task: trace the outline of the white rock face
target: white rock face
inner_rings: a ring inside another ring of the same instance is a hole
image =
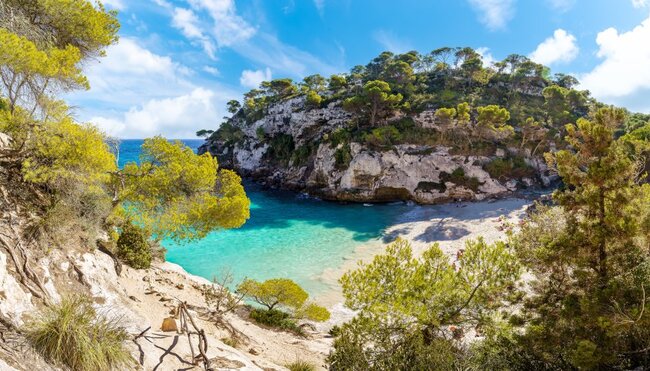
[[[0,252],[0,313],[11,321],[15,325],[20,327],[23,323],[23,314],[34,310],[34,306],[31,301],[32,297],[31,293],[24,291],[22,287],[7,269],[7,257],[4,253]]]
[[[11,144],[12,140],[12,138],[6,134],[0,132],[0,149],[2,149],[9,148]]]
[[[327,107],[318,109],[305,109],[304,98],[298,97],[270,106],[262,119],[247,124],[240,116],[230,122],[242,130],[245,136],[244,140],[230,148],[217,140],[208,140],[201,150],[208,151],[217,156],[225,167],[233,168],[245,176],[251,176],[274,186],[302,191],[329,199],[364,202],[377,202],[397,200],[411,200],[421,203],[437,203],[460,199],[467,200],[480,200],[515,191],[520,187],[530,187],[536,184],[534,179],[529,179],[525,182],[511,182],[492,179],[483,166],[494,159],[520,154],[517,149],[498,148],[490,157],[451,155],[448,148],[402,144],[389,149],[377,150],[356,142],[349,143],[350,163],[337,167],[336,161],[337,151],[342,151],[341,145],[334,149],[326,138],[340,128],[349,127],[352,117],[336,102],[330,103]],[[278,135],[290,135],[293,139],[295,150],[309,143],[319,143],[313,154],[306,163],[298,164],[280,165],[268,156],[269,139]],[[543,160],[527,158],[528,164],[538,171],[540,181],[549,186],[554,181]],[[414,122],[423,128],[438,129],[434,119],[435,112],[430,110],[419,113],[413,117]],[[266,140],[259,139],[262,131]]]

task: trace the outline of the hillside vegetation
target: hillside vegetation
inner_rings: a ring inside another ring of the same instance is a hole
[[[586,116],[604,105],[591,98],[589,92],[576,89],[578,82],[572,75],[551,74],[549,69],[520,55],[512,55],[499,62],[488,65],[484,63],[480,54],[471,48],[450,48],[444,47],[423,55],[414,51],[397,55],[385,51],[366,65],[353,67],[349,73],[327,77],[311,75],[296,83],[287,78],[268,81],[245,94],[242,101],[229,101],[228,109],[232,116],[215,131],[203,130],[196,134],[209,138],[201,150],[217,155],[223,165],[277,186],[308,191],[326,198],[363,201],[379,201],[393,199],[413,199],[425,203],[454,198],[476,199],[536,184],[550,185],[554,177],[541,159],[544,152],[566,148],[566,125]],[[630,116],[617,132],[619,136],[646,126],[649,117],[637,114]],[[389,169],[396,166],[418,181],[412,184]],[[432,161],[442,165],[435,168],[424,168]],[[363,172],[372,167],[381,168],[378,173]],[[386,158],[392,150],[399,159]]]

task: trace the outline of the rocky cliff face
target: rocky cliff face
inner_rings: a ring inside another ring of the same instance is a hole
[[[492,153],[479,155],[459,153],[448,147],[439,146],[404,144],[378,149],[360,142],[334,145],[326,139],[336,130],[348,126],[352,118],[341,106],[340,102],[333,102],[323,108],[305,109],[304,98],[299,97],[271,105],[262,119],[250,123],[237,115],[228,123],[241,131],[242,137],[235,143],[225,141],[214,135],[199,149],[200,153],[209,152],[218,157],[222,167],[234,169],[244,176],[251,177],[271,186],[306,192],[330,200],[362,202],[382,202],[400,200],[410,200],[425,204],[439,203],[454,200],[477,200],[501,196],[520,189],[538,186],[549,186],[554,179],[542,159],[530,156],[530,151],[522,151],[516,148],[495,148]],[[523,157],[532,171],[527,177],[494,179],[484,167],[493,160],[510,156]],[[290,136],[293,142],[290,148],[296,153],[309,145],[310,151],[300,162],[295,159],[283,162],[276,158],[271,138]],[[420,128],[437,129],[433,117],[435,111],[425,111],[411,118]],[[344,166],[337,162],[337,152],[342,150],[349,154]]]

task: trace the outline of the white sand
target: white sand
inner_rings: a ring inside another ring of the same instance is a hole
[[[316,297],[317,301],[330,308],[333,316],[324,328],[347,321],[355,314],[343,306],[343,297],[337,281],[345,272],[356,268],[359,262],[368,262],[376,255],[384,252],[385,246],[399,237],[410,241],[416,257],[437,241],[443,251],[453,257],[464,247],[467,240],[482,237],[489,243],[505,238],[505,232],[502,227],[506,222],[516,224],[525,216],[526,210],[534,202],[518,198],[509,199],[458,203],[430,206],[415,206],[409,211],[401,216],[396,224],[386,229],[384,238],[370,242],[359,248],[346,262],[342,267],[326,271],[318,278],[335,289]]]

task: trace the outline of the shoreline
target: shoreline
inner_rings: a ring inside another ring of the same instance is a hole
[[[344,273],[357,267],[360,261],[367,263],[376,256],[384,252],[386,246],[398,238],[409,240],[415,256],[419,256],[430,246],[437,242],[444,252],[453,259],[458,251],[463,248],[466,241],[482,237],[489,244],[504,238],[507,234],[502,226],[506,223],[517,224],[526,214],[527,208],[535,202],[521,197],[513,197],[502,199],[454,203],[435,205],[415,205],[408,211],[399,216],[393,225],[386,228],[383,236],[357,247],[352,255],[347,257],[340,267],[333,269],[327,269],[319,274],[317,278],[333,289],[314,296],[315,301],[331,309],[332,319],[318,327],[325,329],[342,323],[354,317],[354,312],[343,305],[343,296],[337,281]]]

